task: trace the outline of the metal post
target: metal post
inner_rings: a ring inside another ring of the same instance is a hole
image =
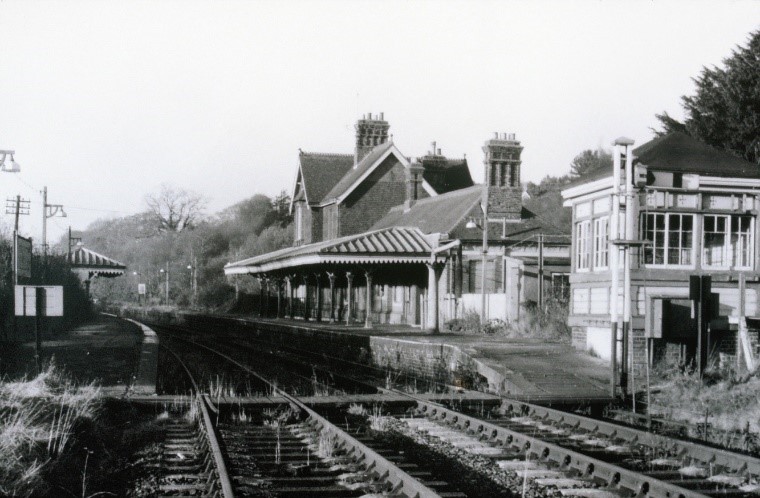
[[[166,265],[165,280],[165,299],[166,305],[169,305],[169,263],[168,260]]]
[[[353,313],[352,305],[353,291],[352,287],[353,275],[351,272],[346,272],[347,284],[347,300],[346,321],[346,325],[350,325],[352,318],[352,311]]]
[[[304,321],[308,321],[310,313],[309,304],[309,298],[308,279],[308,275],[303,275],[304,289]]]
[[[633,164],[632,139],[625,143],[626,160],[625,165],[625,177],[626,187],[625,191],[626,203],[625,236],[627,241],[625,245],[624,288],[624,313],[621,379],[621,386],[624,396],[627,392],[628,376],[629,367],[633,369],[629,351],[632,334],[631,325],[632,310],[631,305],[632,298],[631,275],[631,268],[632,262],[630,241],[634,240],[634,218],[635,212],[633,186]]]
[[[609,248],[610,262],[611,294],[610,299],[611,360],[610,383],[610,396],[615,398],[617,382],[617,350],[619,279],[619,246],[614,243],[619,239],[620,177],[620,145],[616,143],[613,155],[613,180],[612,207],[610,226]],[[575,237],[581,237],[577,233]],[[575,243],[581,243],[579,239]]]
[[[44,261],[46,264],[47,252],[47,241],[46,237],[47,215],[47,188],[45,185],[43,188],[43,199],[42,222],[42,235],[43,255]]]
[[[542,233],[538,235],[538,301],[539,309],[542,310],[544,309],[544,239],[544,234]]]
[[[487,196],[486,194],[482,207],[483,211],[482,260],[481,283],[481,325],[485,324],[488,318],[487,307],[486,280],[488,248],[488,231]]]
[[[328,272],[327,275],[328,275],[330,290],[330,304],[329,323],[335,323],[335,290],[334,286],[335,282],[335,273]]]
[[[365,328],[371,328],[371,322],[372,300],[372,275],[370,271],[365,271],[367,287],[366,296],[365,323]]]
[[[322,315],[322,291],[320,274],[316,273],[315,275],[316,283],[316,321],[321,323]]]
[[[44,305],[45,289],[38,286],[35,289],[35,318],[34,322],[35,342],[35,361],[38,375],[42,370],[41,354],[42,344],[41,336],[42,320],[42,316],[44,312]]]

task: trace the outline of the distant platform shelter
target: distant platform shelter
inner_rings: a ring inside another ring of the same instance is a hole
[[[98,277],[112,278],[120,276],[124,274],[126,269],[126,265],[120,262],[81,246],[77,246],[70,251],[67,256],[67,260],[72,270],[86,286],[89,296],[89,288],[92,279]]]

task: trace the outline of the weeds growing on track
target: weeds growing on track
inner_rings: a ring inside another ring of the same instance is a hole
[[[62,455],[75,431],[76,424],[83,419],[93,419],[99,410],[100,390],[93,384],[77,386],[59,369],[51,362],[46,369],[34,378],[0,384],[0,494],[12,496],[28,496],[36,494],[44,484],[43,471],[46,465]]]

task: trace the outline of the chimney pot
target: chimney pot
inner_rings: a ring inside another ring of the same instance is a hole
[[[499,134],[498,132],[494,132],[494,138],[498,140],[499,138]]]
[[[438,148],[437,151],[437,155],[439,156],[443,155],[441,153],[441,148]]]
[[[384,112],[381,112],[380,115],[380,119],[381,121],[384,120]]]

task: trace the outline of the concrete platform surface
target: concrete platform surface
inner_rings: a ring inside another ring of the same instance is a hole
[[[238,319],[292,326],[369,337],[385,344],[391,341],[399,348],[417,348],[422,345],[432,345],[455,350],[453,355],[472,360],[480,374],[487,378],[491,390],[505,396],[527,401],[566,403],[587,401],[596,402],[610,400],[608,387],[610,366],[607,362],[575,349],[569,344],[530,338],[506,338],[502,336],[468,334],[444,332],[434,335],[407,325],[375,325],[371,328],[364,328],[362,324],[349,324],[282,319],[238,318]]]
[[[42,341],[41,355],[44,363],[52,359],[56,365],[61,367],[79,384],[94,382],[101,387],[106,394],[116,396],[124,395],[137,377],[143,343],[143,334],[139,327],[131,323],[111,316],[99,315],[87,323],[58,335],[54,339]],[[4,364],[3,373],[11,377],[31,376],[35,375],[34,342],[28,342],[9,348],[0,354],[0,359]],[[155,387],[155,372],[152,381]]]

